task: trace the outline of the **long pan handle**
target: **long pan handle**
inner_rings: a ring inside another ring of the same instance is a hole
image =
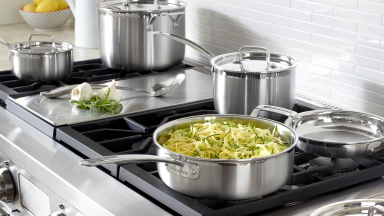
[[[162,162],[169,163],[181,166],[183,166],[183,163],[178,161],[174,159],[157,156],[151,155],[132,154],[130,155],[116,155],[97,158],[83,160],[79,162],[82,166],[86,166],[89,167],[102,165],[114,163],[120,163],[139,162]]]
[[[295,117],[296,117],[297,113],[297,112],[287,109],[275,106],[267,105],[259,105],[261,106],[257,106],[253,111],[250,116],[255,117],[257,117],[260,111],[267,111],[280,114],[285,115],[288,117],[286,121],[284,123],[286,126],[291,127],[292,122]]]
[[[203,47],[192,41],[182,36],[176,34],[163,32],[159,31],[153,31],[153,34],[156,35],[161,35],[179,42],[184,44],[196,50],[210,60],[214,58],[215,56],[215,55]]]

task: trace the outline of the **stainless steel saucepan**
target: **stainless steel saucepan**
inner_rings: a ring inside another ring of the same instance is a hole
[[[299,113],[294,119],[287,119],[285,124],[291,126],[296,132],[299,137],[298,148],[305,152],[313,155],[331,158],[348,158],[361,157],[374,154],[384,149],[384,118],[376,115],[360,112],[337,110],[315,110]],[[278,107],[270,106],[258,106],[260,110],[278,113],[288,114],[293,111]]]
[[[9,56],[12,66],[12,73],[18,78],[23,80],[36,82],[39,81],[43,82],[50,81],[57,81],[69,77],[73,70],[73,47],[71,44],[64,42],[55,42],[53,35],[39,34],[32,34],[28,36],[28,42],[9,44],[0,37],[0,43],[4,44],[10,50]],[[32,38],[38,36],[51,37],[51,42],[37,41],[32,41]]]
[[[201,46],[188,39],[176,34],[155,31],[154,34],[163,36],[183,43],[198,51],[211,61],[213,76],[214,103],[216,111],[221,114],[238,114],[249,115],[256,106],[265,104],[277,106],[289,109],[293,109],[294,105],[295,91],[295,71],[298,61],[290,56],[276,53],[270,53],[266,48],[255,46],[244,46],[239,49],[239,52],[228,53],[216,56]],[[277,120],[280,116],[272,113],[268,113],[261,116]]]
[[[180,192],[194,197],[203,198],[209,198],[230,200],[247,199],[266,195],[275,191],[285,185],[291,176],[293,168],[294,153],[294,149],[298,139],[297,135],[290,127],[275,121],[259,117],[256,117],[260,109],[256,109],[251,116],[237,115],[203,115],[179,119],[167,123],[157,128],[152,136],[157,148],[157,156],[149,155],[117,155],[99,158],[84,160],[80,164],[84,166],[95,166],[112,163],[145,162],[157,162],[157,168],[160,176],[164,183],[173,189]],[[157,142],[158,138],[164,134],[168,134],[168,131],[187,127],[191,124],[208,121],[212,118],[219,120],[231,120],[245,124],[251,121],[253,121],[257,127],[272,130],[276,125],[283,141],[288,143],[290,147],[279,153],[268,156],[251,159],[231,160],[207,159],[187,156],[170,151]],[[296,112],[291,111],[288,115],[290,120],[295,117]]]

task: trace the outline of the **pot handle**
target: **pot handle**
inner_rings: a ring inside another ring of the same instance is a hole
[[[88,159],[80,161],[80,165],[89,167],[102,165],[114,163],[119,163],[140,162],[163,162],[173,164],[180,166],[184,166],[184,163],[175,159],[151,155],[132,154],[130,155],[115,155],[102,157],[98,158]]]
[[[257,117],[260,111],[267,111],[284,115],[288,117],[284,123],[286,126],[291,127],[291,124],[293,120],[297,115],[297,112],[287,109],[275,106],[267,105],[258,105],[253,111],[250,116],[255,117]]]
[[[214,58],[215,56],[215,55],[203,47],[192,41],[182,36],[176,34],[164,32],[158,31],[154,31],[153,34],[156,35],[161,35],[166,37],[184,44],[198,51],[203,55],[210,60]]]
[[[7,46],[7,48],[11,50],[12,48],[11,44],[10,44],[2,38],[0,36],[0,43],[6,46]]]
[[[53,35],[43,34],[30,34],[28,37],[28,46],[29,48],[32,43],[32,36],[46,36],[51,38],[52,42],[52,47],[55,48],[54,36]]]

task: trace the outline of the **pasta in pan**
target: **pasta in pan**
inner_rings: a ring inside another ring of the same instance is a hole
[[[256,128],[252,121],[245,125],[231,121],[215,122],[211,121],[205,123],[197,124],[193,124],[188,128],[171,131],[168,132],[168,137],[159,137],[158,141],[161,145],[170,150],[184,155],[202,158],[215,159],[248,159],[271,155],[282,151],[288,148],[288,144],[282,141],[276,127],[275,128],[272,133],[267,129]]]

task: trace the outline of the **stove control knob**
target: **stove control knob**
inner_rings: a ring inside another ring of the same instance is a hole
[[[10,173],[8,169],[6,168],[0,168],[0,200],[4,202],[10,202],[14,199],[15,195],[15,190],[13,181]]]

